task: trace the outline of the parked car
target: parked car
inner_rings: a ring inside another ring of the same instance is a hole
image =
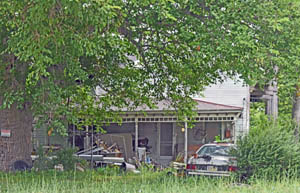
[[[189,175],[194,175],[215,176],[230,176],[230,173],[235,171],[237,170],[237,166],[236,159],[233,157],[229,155],[230,150],[235,147],[234,146],[233,144],[225,143],[214,143],[210,144],[206,144],[200,147],[196,152],[194,156],[189,159],[187,165],[186,170],[186,174]]]

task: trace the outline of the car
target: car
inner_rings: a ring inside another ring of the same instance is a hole
[[[209,144],[206,144],[200,147],[193,156],[188,160],[186,168],[186,174],[188,175],[192,175],[215,176],[219,176],[221,177],[226,176],[230,176],[232,172],[238,171],[237,170],[237,163],[235,157],[230,156],[229,152],[230,152],[232,148],[235,148],[235,145],[230,143],[213,143]]]

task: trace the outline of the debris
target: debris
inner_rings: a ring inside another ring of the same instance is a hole
[[[93,155],[79,154],[81,155],[76,155],[79,157],[86,160],[91,161],[93,158],[93,161],[103,161],[103,157],[105,156],[101,155]]]
[[[104,166],[108,164],[116,165],[121,166],[125,161],[124,157],[122,157],[122,153],[119,148],[117,143],[113,143],[112,145],[108,145],[107,143],[102,140],[98,138],[99,139],[95,139],[95,143],[93,147],[77,152],[76,155],[77,156],[88,161],[94,162],[92,164],[92,165],[97,166]]]
[[[80,165],[82,164],[77,163],[75,166],[76,170],[83,172],[86,170]]]
[[[132,135],[129,133],[120,133],[116,134],[107,134],[95,135],[95,139],[94,140],[98,147],[104,147],[104,151],[113,152],[119,152],[119,154],[115,154],[111,156],[123,157],[126,159],[132,158],[134,156],[133,147]]]
[[[138,158],[140,162],[146,162],[147,157],[146,154],[146,147],[139,147],[137,148],[138,152]]]
[[[173,175],[178,176],[183,176],[185,175],[185,171],[186,165],[185,163],[177,162],[171,162],[171,168],[175,169],[175,172],[172,172]]]
[[[119,134],[118,135],[106,134],[107,135],[94,136],[94,142],[93,146],[87,149],[77,152],[75,155],[86,160],[91,162],[92,166],[100,167],[110,165],[114,165],[119,166],[122,171],[137,173],[141,172],[137,170],[137,166],[141,162],[137,159],[133,160],[132,141],[131,135]],[[143,147],[139,149],[141,155],[140,159],[144,162],[146,159],[146,149],[147,148]],[[81,168],[76,165],[76,169],[81,170]],[[127,159],[130,163],[126,162]]]
[[[176,157],[175,162],[182,163],[184,162],[184,154],[181,152],[180,151]]]
[[[185,169],[186,165],[185,163],[177,162],[172,162],[171,165],[171,167],[178,170]]]
[[[64,168],[62,164],[58,164],[54,166],[54,169],[58,171],[64,171]]]
[[[110,150],[118,144],[114,143],[109,147],[108,146],[107,150]]]
[[[129,163],[123,162],[121,166],[121,168],[124,172],[125,171],[136,173],[140,173],[141,172],[137,170],[135,165]]]

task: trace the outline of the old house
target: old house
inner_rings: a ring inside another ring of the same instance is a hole
[[[150,109],[147,107],[140,107],[132,111],[124,111],[122,118],[122,124],[111,123],[105,126],[106,134],[106,139],[112,143],[115,141],[123,144],[123,153],[126,158],[137,155],[137,150],[141,147],[145,148],[148,159],[161,164],[166,164],[173,160],[180,154],[185,159],[203,144],[215,141],[215,137],[218,136],[222,139],[226,139],[234,142],[238,136],[246,134],[249,128],[249,104],[250,98],[249,87],[245,86],[241,83],[229,79],[223,83],[210,86],[205,91],[202,97],[196,96],[194,100],[197,104],[194,110],[197,114],[195,118],[195,122],[192,128],[188,128],[187,123],[178,121],[176,115],[173,114],[174,109],[170,109],[168,101],[160,101],[157,105],[157,109]],[[83,149],[88,141],[89,144],[92,137],[86,133],[91,131],[92,127],[87,127],[86,131],[77,131],[71,132],[71,138],[67,138],[59,136],[48,136],[45,130],[41,129],[34,130],[34,140],[35,146],[53,144],[59,144],[65,146],[77,146]]]

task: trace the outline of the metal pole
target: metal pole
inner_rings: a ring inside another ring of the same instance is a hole
[[[94,130],[92,125],[92,130],[91,139],[92,137],[91,142],[91,168],[93,168],[93,142],[94,144],[93,138],[93,134]]]
[[[161,141],[161,122],[158,122],[157,125],[157,160],[160,160],[160,155],[161,155],[160,151]]]
[[[138,120],[139,119],[135,118],[135,147],[136,157],[138,160]]]
[[[187,121],[185,121],[184,125],[185,133],[184,148],[184,163],[187,163],[187,159],[188,155],[187,156],[188,152],[188,132]]]
[[[73,134],[72,138],[73,136],[72,141],[73,139],[72,146],[74,150],[75,148],[75,125],[73,124],[72,123]]]
[[[88,130],[88,126],[84,126],[87,127],[85,129],[85,133],[86,137],[85,135],[84,145],[84,149],[88,149],[89,147],[89,141]]]

